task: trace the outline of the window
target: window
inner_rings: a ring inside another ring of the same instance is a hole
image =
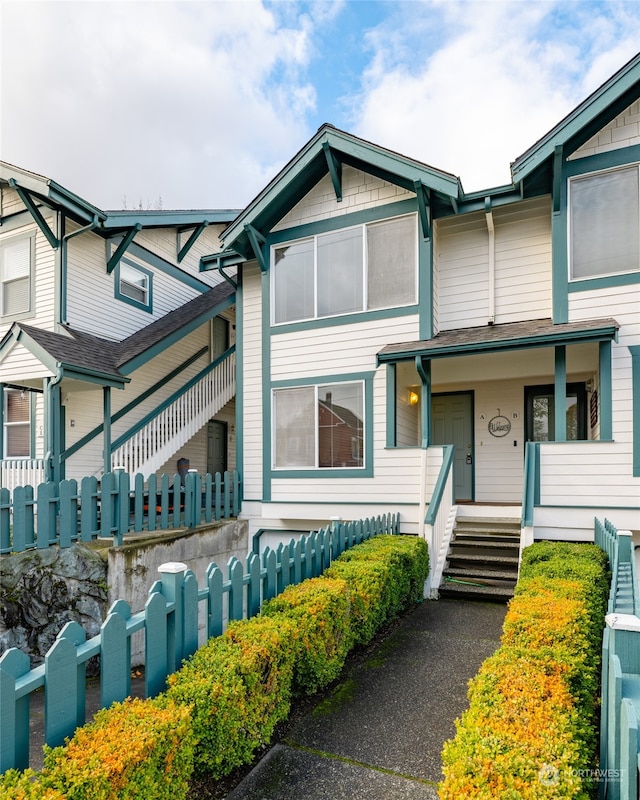
[[[123,260],[118,265],[116,273],[116,285],[115,296],[119,299],[148,311],[152,311],[152,273],[130,262]]]
[[[30,393],[17,390],[5,390],[4,436],[4,458],[30,458],[31,431],[30,416]]]
[[[421,444],[422,435],[421,416],[421,402],[422,384],[414,362],[398,362],[395,366],[395,445],[399,447],[406,446],[417,446]]]
[[[0,248],[0,279],[1,283],[0,298],[2,316],[23,316],[31,313],[33,236],[22,236],[5,240]]]
[[[415,216],[411,215],[343,229],[274,247],[272,252],[273,264],[273,320],[275,324],[412,304],[416,302],[417,249]]]
[[[570,259],[572,279],[586,279],[599,276],[625,273],[640,269],[640,214],[638,165],[572,179],[570,183]]]
[[[555,441],[555,408],[554,385],[525,387],[525,422],[527,441]],[[567,384],[566,397],[566,441],[572,441],[587,440],[587,394],[584,382]]]
[[[275,468],[364,468],[364,385],[362,381],[357,382],[279,389],[273,391],[274,453],[273,463]]]

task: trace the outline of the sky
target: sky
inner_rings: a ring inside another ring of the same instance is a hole
[[[325,122],[457,176],[467,193],[510,183],[509,165],[640,50],[640,2],[636,0],[202,0],[0,0],[0,159],[46,176],[102,209],[240,209],[247,205]]]

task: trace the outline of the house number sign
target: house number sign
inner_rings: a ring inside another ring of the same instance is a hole
[[[500,414],[500,409],[498,409],[498,414],[490,419],[488,425],[488,430],[491,435],[498,438],[508,435],[511,430],[511,421],[506,417]]]

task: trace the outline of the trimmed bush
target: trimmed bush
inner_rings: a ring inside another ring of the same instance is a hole
[[[281,594],[264,605],[262,612],[263,617],[272,617],[279,621],[290,619],[295,625],[295,655],[294,686],[296,691],[311,694],[326,686],[339,676],[353,641],[351,626],[351,613],[347,582],[336,578],[320,577],[307,580],[297,585],[288,587]]]
[[[590,776],[596,757],[598,696],[602,629],[608,593],[607,556],[593,545],[542,542],[525,549],[520,578],[506,617],[500,649],[484,663],[469,689],[470,708],[457,723],[457,736],[445,745],[443,756],[445,781],[440,786],[440,799],[471,798],[519,797],[525,800],[541,798],[574,798],[582,800],[592,797],[595,787]]]
[[[207,774],[217,778],[227,774],[237,767],[251,761],[256,750],[269,742],[276,724],[289,715],[295,651],[293,624],[288,620],[257,617],[232,624],[223,636],[211,640],[188,660],[180,671],[169,677],[166,697],[173,702],[192,708],[193,730],[197,740],[194,769],[196,776]]]
[[[194,742],[189,707],[149,700],[129,699],[98,712],[92,722],[78,729],[65,746],[52,749],[45,747],[45,759],[42,779],[44,784],[58,790],[69,800],[147,800],[152,797],[156,800],[178,800],[186,796],[192,771]]]
[[[21,772],[17,770],[9,770],[0,776],[0,798],[8,800],[65,800],[65,796],[55,789],[43,785],[41,775],[33,770],[29,769]]]

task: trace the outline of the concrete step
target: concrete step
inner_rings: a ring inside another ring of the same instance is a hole
[[[476,552],[469,553],[450,550],[447,556],[447,561],[450,566],[452,562],[457,562],[469,564],[494,564],[500,566],[514,565],[517,568],[519,561],[518,555],[496,554],[498,555]]]
[[[480,582],[502,580],[516,582],[518,573],[516,564],[511,569],[485,568],[479,565],[472,569],[461,567],[448,567],[443,570],[443,577],[447,577],[473,580],[476,579]]]
[[[451,598],[463,598],[484,599],[499,602],[505,602],[513,597],[513,587],[509,586],[497,586],[475,585],[470,582],[466,583],[450,581],[445,580],[439,587],[439,593],[441,597]]]

